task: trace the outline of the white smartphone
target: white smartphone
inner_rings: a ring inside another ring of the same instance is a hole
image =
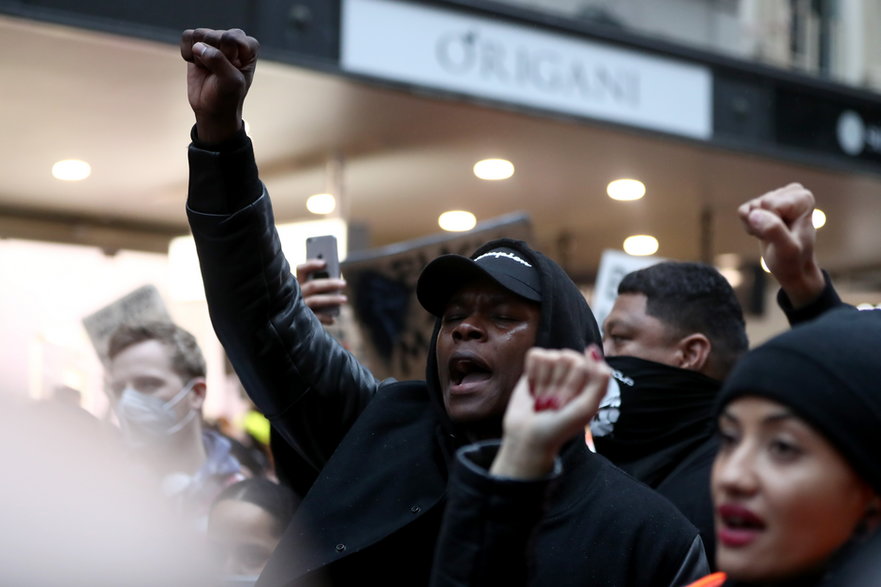
[[[331,235],[322,235],[324,236],[307,237],[306,244],[306,255],[307,259],[320,259],[326,262],[326,266],[324,270],[315,272],[310,275],[309,279],[330,278],[339,278],[341,274],[340,271],[337,240],[335,236]],[[333,316],[338,316],[340,311],[339,306],[322,310],[323,313]]]

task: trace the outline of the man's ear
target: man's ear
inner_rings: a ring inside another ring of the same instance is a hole
[[[193,380],[191,393],[188,396],[188,400],[192,408],[197,411],[201,409],[204,402],[207,389],[205,377],[198,377]]]
[[[685,369],[704,373],[708,366],[712,345],[708,337],[700,333],[693,333],[681,339],[677,344],[677,351],[676,356],[678,362],[676,366]]]

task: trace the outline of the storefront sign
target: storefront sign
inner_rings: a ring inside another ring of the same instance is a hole
[[[712,76],[708,68],[514,24],[426,6],[387,0],[344,0],[341,39],[341,65],[346,71],[499,101],[708,140],[712,132],[711,95]]]

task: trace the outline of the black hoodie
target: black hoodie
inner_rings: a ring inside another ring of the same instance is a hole
[[[478,248],[470,257],[474,259],[487,252],[499,248],[513,248],[539,272],[542,296],[540,304],[540,321],[536,336],[535,346],[543,348],[583,350],[592,342],[602,347],[602,337],[593,314],[579,289],[560,266],[541,253],[532,249],[523,241],[503,238],[490,241]],[[438,318],[432,333],[426,368],[426,380],[432,400],[436,405],[438,415],[446,428],[460,439],[459,446],[467,436],[467,430],[459,430],[449,419],[445,411],[439,383],[436,350],[437,337],[442,323]],[[502,413],[495,422],[489,423],[495,437],[501,436],[501,425]]]

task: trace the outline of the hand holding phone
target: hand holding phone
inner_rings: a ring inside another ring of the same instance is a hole
[[[340,278],[340,272],[337,242],[335,235],[325,235],[323,236],[308,237],[306,241],[307,260],[316,259],[324,261],[326,265],[326,269],[322,271],[313,272],[309,279],[332,278]]]
[[[324,236],[310,237],[306,239],[307,262],[297,267],[298,280],[300,280],[305,302],[321,321],[325,324],[332,324],[340,312],[340,305],[348,300],[339,292],[346,284],[340,277],[340,270],[336,237],[329,235]],[[305,282],[301,277],[305,277]]]

